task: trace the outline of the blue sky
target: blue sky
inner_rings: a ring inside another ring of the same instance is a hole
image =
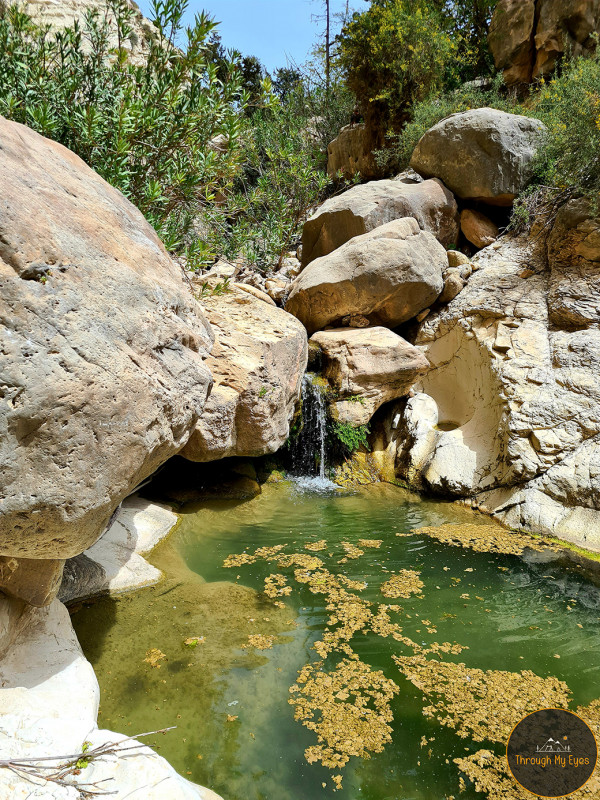
[[[204,9],[222,23],[219,27],[224,45],[228,48],[236,48],[246,55],[256,55],[269,70],[285,65],[287,56],[302,64],[323,27],[323,23],[313,19],[322,12],[322,3],[317,0],[190,0],[188,15],[190,22],[196,13]],[[346,0],[331,0],[332,12],[345,11]],[[141,10],[147,16],[150,12],[150,0],[136,0]],[[362,2],[351,2],[349,6],[362,7]]]

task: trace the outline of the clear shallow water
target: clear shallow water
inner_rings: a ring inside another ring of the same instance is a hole
[[[274,572],[294,573],[263,561],[226,570],[222,565],[226,555],[284,543],[290,552],[302,552],[303,544],[325,539],[329,547],[317,554],[331,571],[369,584],[361,595],[380,604],[379,585],[400,568],[420,570],[424,597],[397,601],[403,606],[403,631],[418,643],[456,641],[470,648],[450,659],[483,669],[532,670],[541,676],[554,675],[568,682],[576,703],[584,704],[600,695],[600,642],[597,635],[600,606],[600,591],[576,573],[536,555],[530,562],[513,556],[496,556],[444,545],[420,534],[396,537],[420,526],[457,522],[489,522],[449,505],[423,501],[389,485],[376,485],[352,494],[315,494],[285,485],[272,485],[252,501],[240,504],[212,502],[185,514],[179,528],[151,559],[167,576],[159,586],[117,599],[105,599],[79,611],[72,617],[83,648],[96,669],[102,692],[100,724],[130,734],[176,725],[178,729],[158,738],[159,750],[184,776],[214,789],[227,800],[359,800],[435,800],[458,795],[458,772],[451,760],[481,748],[422,715],[423,697],[399,672],[390,655],[403,651],[396,641],[359,633],[352,643],[361,659],[398,683],[400,692],[393,702],[393,742],[369,760],[352,759],[343,770],[343,790],[333,793],[328,769],[305,762],[304,749],[316,743],[314,734],[294,720],[288,690],[303,665],[318,658],[310,646],[320,637],[327,615],[323,597],[298,586],[280,609],[261,593],[265,577]],[[342,540],[355,543],[361,538],[384,540],[381,547],[340,565]],[[274,648],[262,651],[242,648],[249,634],[278,635]],[[143,660],[153,647],[165,655],[156,669]],[[423,736],[436,738],[430,755],[419,745]],[[182,644],[187,637],[204,637],[194,649]],[[482,797],[469,788],[462,798]]]

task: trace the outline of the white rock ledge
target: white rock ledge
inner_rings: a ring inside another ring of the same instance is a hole
[[[62,602],[71,603],[102,594],[116,594],[153,585],[160,580],[162,573],[146,561],[141,555],[150,552],[178,523],[178,516],[169,508],[134,495],[124,501],[113,523],[98,541],[81,555],[67,561],[59,597]]]

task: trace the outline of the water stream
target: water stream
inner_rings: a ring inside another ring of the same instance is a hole
[[[303,665],[318,659],[311,645],[322,636],[329,614],[324,596],[294,583],[294,571],[260,560],[227,569],[222,564],[229,554],[282,545],[291,553],[306,553],[305,545],[325,541],[327,546],[316,554],[334,575],[367,583],[360,596],[381,604],[380,584],[403,569],[419,570],[424,586],[421,597],[392,601],[401,603],[403,632],[419,643],[457,641],[470,648],[448,659],[486,670],[532,670],[543,677],[554,675],[567,682],[577,703],[587,703],[600,694],[600,642],[597,637],[600,591],[577,572],[537,554],[527,558],[479,553],[447,545],[418,533],[419,526],[453,522],[490,523],[464,510],[418,498],[390,485],[374,485],[353,493],[310,494],[290,484],[265,485],[261,495],[246,503],[212,502],[187,510],[179,527],[151,558],[166,576],[158,586],[115,599],[107,598],[79,610],[72,618],[84,650],[96,670],[101,686],[101,725],[130,734],[175,725],[178,729],[158,739],[159,750],[184,776],[216,790],[227,800],[358,800],[435,800],[458,795],[458,771],[451,759],[477,751],[481,746],[423,716],[424,699],[420,691],[400,674],[391,657],[402,649],[398,642],[369,633],[356,635],[351,643],[360,660],[398,683],[399,693],[391,702],[393,741],[371,759],[352,758],[342,770],[343,788],[335,793],[329,768],[306,762],[304,751],[317,743],[315,734],[295,720],[289,691]],[[266,576],[284,572],[295,590],[275,601],[262,593]],[[365,538],[382,541],[379,547],[344,561],[348,546]],[[248,645],[249,636],[273,637],[273,647],[261,651]],[[470,786],[461,798],[481,798]],[[434,742],[424,750],[423,737]]]

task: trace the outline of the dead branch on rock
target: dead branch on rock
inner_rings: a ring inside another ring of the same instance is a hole
[[[91,762],[100,760],[103,756],[116,755],[118,756],[148,746],[138,743],[123,747],[126,742],[157,734],[163,734],[175,729],[175,726],[127,737],[117,742],[108,742],[93,748],[85,747],[85,741],[80,752],[72,754],[33,758],[14,758],[0,761],[0,768],[8,769],[20,778],[38,785],[50,782],[66,788],[74,788],[79,792],[82,799],[86,800],[100,796],[115,795],[116,791],[105,790],[101,785],[115,779],[108,777],[88,784],[75,779]]]

